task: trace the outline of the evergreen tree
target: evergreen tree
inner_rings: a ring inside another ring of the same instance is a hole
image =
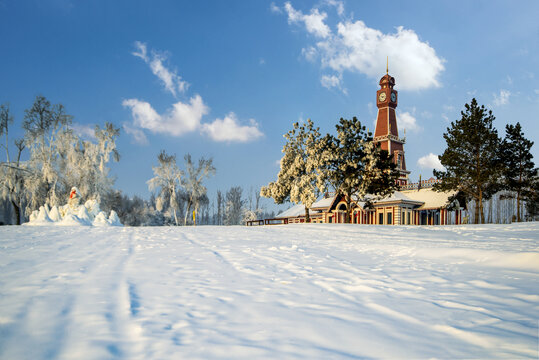
[[[494,117],[491,110],[487,111],[484,105],[479,106],[475,98],[469,104],[465,104],[465,111],[461,111],[461,119],[454,121],[443,136],[448,147],[440,157],[441,164],[445,167],[445,171],[433,170],[434,175],[442,182],[435,184],[434,189],[438,191],[446,191],[455,190],[460,191],[465,195],[467,200],[475,200],[475,214],[474,219],[475,223],[484,223],[483,201],[488,199],[500,189],[501,166],[499,149],[501,144],[497,131],[493,126]]]
[[[527,199],[526,204],[527,216],[529,220],[534,220],[539,214],[539,170],[536,169],[536,172],[533,178],[531,185],[530,192]]]
[[[389,195],[398,189],[396,181],[399,175],[391,156],[387,152],[380,149],[379,145],[373,142],[372,136],[355,116],[352,120],[341,119],[336,126],[337,136],[327,135],[322,141],[325,155],[322,157],[325,177],[337,192],[344,195],[347,207],[345,222],[349,224],[351,205],[353,200],[352,196],[356,196],[358,200],[366,200],[365,195],[370,194],[371,198]]]
[[[506,125],[506,135],[501,148],[501,156],[504,167],[503,171],[505,187],[507,190],[512,191],[516,194],[517,206],[517,222],[522,221],[521,206],[521,200],[527,201],[530,197],[532,193],[532,188],[534,177],[536,173],[535,165],[532,159],[531,148],[534,143],[524,137],[520,123],[515,125]]]
[[[304,204],[305,212],[306,222],[310,222],[309,209],[316,200],[318,196],[324,189],[324,179],[321,169],[323,150],[321,146],[319,128],[315,128],[313,123],[309,118],[306,124],[293,123],[293,129],[284,135],[286,142],[282,150],[283,156],[280,162],[280,168],[277,181],[272,182],[265,187],[261,187],[261,196],[273,198],[276,204],[281,204],[288,200],[296,204],[300,203]]]

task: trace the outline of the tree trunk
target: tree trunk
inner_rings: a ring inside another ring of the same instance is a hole
[[[305,208],[305,220],[306,218],[305,222],[307,223],[310,223],[310,218],[309,209],[306,205]]]
[[[517,202],[517,222],[521,222],[521,206],[520,191],[517,191],[517,198],[516,196]]]
[[[13,206],[15,214],[16,221],[16,225],[21,225],[20,212],[20,208],[17,203],[13,200],[11,200],[11,202]]]
[[[346,193],[346,206],[347,208],[345,214],[345,223],[347,224],[351,222],[350,220],[350,216],[351,198],[351,192],[350,191],[347,195]]]
[[[174,215],[176,226],[178,226],[178,221],[176,211],[176,209],[173,209]]]
[[[474,224],[478,224],[479,223],[480,213],[480,201],[476,199],[475,203],[474,216]]]
[[[188,225],[187,224],[187,220],[190,210],[190,209],[192,205],[190,197],[187,204],[186,212],[184,218],[184,226]]]

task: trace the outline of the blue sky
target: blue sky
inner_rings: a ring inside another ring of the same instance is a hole
[[[399,101],[397,110],[400,132],[406,126],[406,158],[412,181],[432,176],[433,154],[440,154],[446,148],[442,135],[451,121],[460,118],[460,112],[473,97],[494,111],[498,131],[503,134],[505,124],[520,122],[528,138],[538,142],[539,78],[539,1],[455,1],[419,2],[273,1],[12,1],[2,0],[0,6],[0,103],[9,102],[18,127],[36,95],[42,94],[52,102],[64,104],[80,131],[108,121],[123,129],[117,145],[123,159],[110,167],[117,178],[116,187],[131,195],[149,196],[146,181],[152,177],[152,168],[160,149],[176,154],[181,165],[184,153],[214,158],[217,174],[206,182],[212,198],[217,189],[225,190],[234,185],[257,188],[276,178],[284,135],[294,122],[310,118],[325,132],[332,132],[339,118],[356,116],[373,131],[376,114],[375,95],[389,55],[389,71],[396,79]],[[532,150],[537,161],[539,154],[537,143]]]

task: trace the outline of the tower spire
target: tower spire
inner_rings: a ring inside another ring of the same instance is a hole
[[[386,74],[388,74],[388,57],[387,55],[386,64]]]

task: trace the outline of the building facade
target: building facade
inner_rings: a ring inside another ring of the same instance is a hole
[[[308,211],[312,223],[344,223],[347,211],[351,216],[351,224],[397,225],[435,225],[458,224],[462,223],[463,208],[457,202],[452,200],[457,192],[436,192],[432,188],[436,182],[434,178],[414,184],[409,182],[410,171],[406,170],[405,150],[404,152],[405,137],[399,137],[396,110],[398,102],[398,92],[394,89],[395,79],[387,73],[381,78],[379,84],[381,88],[377,90],[376,97],[378,112],[373,141],[380,144],[381,149],[391,154],[399,172],[398,183],[401,189],[390,196],[380,199],[371,198],[370,207],[358,199],[352,199],[350,209],[347,208],[346,200],[342,194],[327,194],[321,199],[313,204]],[[270,222],[265,223],[305,223],[305,205],[299,204],[283,212]]]

